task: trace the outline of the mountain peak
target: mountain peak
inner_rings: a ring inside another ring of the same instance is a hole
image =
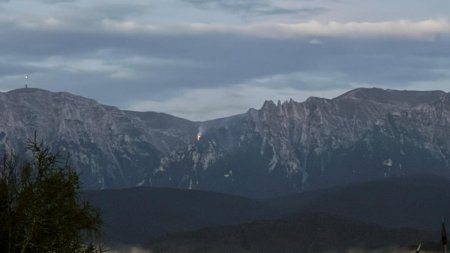
[[[378,103],[412,107],[421,104],[427,104],[432,103],[440,99],[441,96],[445,94],[445,92],[437,90],[431,91],[398,90],[389,89],[373,88],[357,88],[335,98],[333,100],[342,100],[347,99],[367,101]]]
[[[382,93],[386,91],[386,90],[380,88],[376,88],[375,87],[371,88],[357,88],[349,91],[335,98],[336,99],[353,99],[351,98],[358,99],[363,98],[370,94],[378,93]]]
[[[76,103],[83,103],[93,105],[97,105],[112,108],[116,108],[113,106],[102,105],[95,100],[94,99],[82,96],[67,92],[56,92],[48,90],[37,88],[20,88],[1,93],[11,97],[12,101],[18,101],[22,100],[31,101],[38,101],[43,102],[55,99],[59,100],[63,100],[72,101]]]
[[[262,110],[266,110],[271,109],[276,107],[276,104],[271,100],[266,100],[263,104],[262,108],[260,109]]]
[[[44,89],[36,88],[19,88],[17,89],[11,90],[4,93],[12,94],[27,93],[32,93],[41,92],[50,93],[52,92]]]

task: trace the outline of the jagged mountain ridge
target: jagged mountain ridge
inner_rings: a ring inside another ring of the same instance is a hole
[[[449,94],[438,91],[425,92],[372,89],[357,89],[333,99],[310,98],[302,103],[292,101],[276,104],[267,100],[260,110],[251,109],[245,114],[229,119],[201,123],[206,130],[203,139],[198,144],[190,146],[185,151],[170,159],[172,162],[156,173],[160,175],[159,182],[152,182],[161,185],[171,184],[164,175],[172,175],[176,172],[183,176],[174,181],[182,183],[182,187],[190,187],[260,197],[329,186],[351,182],[391,176],[401,176],[425,172],[449,176],[449,104]]]
[[[408,175],[420,172],[427,172],[448,176],[450,156],[450,93],[439,91],[405,91],[374,89],[355,89],[334,99],[310,98],[301,103],[292,100],[277,104],[267,100],[260,110],[251,109],[246,113],[226,118],[202,122],[194,122],[159,113],[122,111],[114,107],[101,105],[92,100],[66,93],[56,93],[35,89],[22,89],[0,94],[1,127],[0,132],[0,144],[4,147],[12,147],[18,150],[24,138],[32,136],[34,131],[56,150],[70,151],[72,163],[82,172],[82,179],[86,188],[111,188],[141,185],[209,190],[258,197],[264,197],[381,177]],[[196,136],[198,131],[202,132],[202,138],[197,143]]]

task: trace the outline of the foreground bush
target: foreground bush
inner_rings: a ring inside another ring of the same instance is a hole
[[[28,148],[32,155],[32,160],[19,164],[13,155],[5,155],[0,165],[0,252],[5,253],[63,252],[77,253],[100,252],[97,241],[101,223],[99,211],[86,202],[82,203],[77,199],[80,187],[78,174],[66,163],[61,165],[57,155],[50,152],[49,148],[37,142],[36,138],[28,143]]]

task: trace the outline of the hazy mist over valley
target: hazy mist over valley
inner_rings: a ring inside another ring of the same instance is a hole
[[[439,0],[397,0],[391,1],[333,0],[127,0],[0,0],[0,253],[58,252],[95,253],[107,252],[144,253],[335,253],[447,252],[447,226],[450,211],[450,2]]]

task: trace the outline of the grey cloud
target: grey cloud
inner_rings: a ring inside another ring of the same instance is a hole
[[[257,8],[265,7],[269,5],[267,1],[261,0],[181,0],[187,2],[196,6],[200,8],[222,8],[226,10],[233,11],[250,11]]]
[[[40,0],[41,2],[50,4],[61,3],[75,2],[78,0]]]
[[[239,13],[252,16],[267,15],[287,15],[309,16],[319,14],[328,11],[328,9],[322,7],[308,8],[284,8],[275,6],[268,1],[260,0],[182,0],[200,8],[205,9],[220,9],[231,12],[235,13]]]
[[[128,4],[118,3],[96,4],[94,2],[92,6],[72,5],[68,8],[62,8],[59,13],[54,14],[57,19],[66,22],[69,26],[73,26],[79,29],[86,29],[92,26],[98,25],[101,21],[107,19],[112,20],[127,21],[132,20],[141,15],[145,15],[148,10],[153,6],[149,3],[130,3]]]
[[[293,14],[301,16],[306,16],[317,15],[324,12],[325,12],[329,10],[326,8],[319,7],[311,8],[291,9],[282,8],[276,7],[271,7],[273,8],[268,8],[256,11],[256,13],[264,15],[278,15],[289,14]]]
[[[36,71],[36,68],[26,66],[22,63],[17,63],[5,62],[0,60],[0,78],[1,76],[12,75],[21,75],[25,76],[26,73],[30,73]]]
[[[152,4],[147,4],[141,3],[143,4],[108,4],[98,5],[91,8],[90,9],[96,12],[100,13],[104,16],[108,16],[110,18],[116,18],[121,19],[125,17],[138,15],[139,14],[143,14],[147,12],[148,10],[152,8]]]
[[[97,33],[44,33],[40,32],[17,36],[9,36],[0,51],[3,54],[13,54],[19,56],[39,59],[51,55],[57,55],[68,59],[88,57],[101,50],[112,52],[98,57],[114,62],[110,57],[122,58],[137,55],[141,56],[173,59],[177,58],[199,63],[199,66],[164,66],[160,69],[153,67],[164,80],[157,80],[162,85],[171,87],[182,85],[197,87],[238,83],[256,77],[303,71],[338,71],[359,78],[355,81],[384,81],[401,79],[405,82],[409,80],[418,79],[421,74],[425,79],[436,75],[431,71],[424,73],[433,65],[423,59],[433,61],[426,49],[431,45],[427,42],[413,41],[383,41],[323,39],[324,43],[318,46],[302,40],[274,40],[242,37],[226,35],[178,36],[125,36]],[[450,48],[444,42],[435,42],[432,47],[439,50],[441,57],[449,54]],[[132,67],[143,72],[147,67],[142,64]],[[18,41],[34,41],[31,45],[24,47]],[[414,73],[408,73],[415,68]]]

